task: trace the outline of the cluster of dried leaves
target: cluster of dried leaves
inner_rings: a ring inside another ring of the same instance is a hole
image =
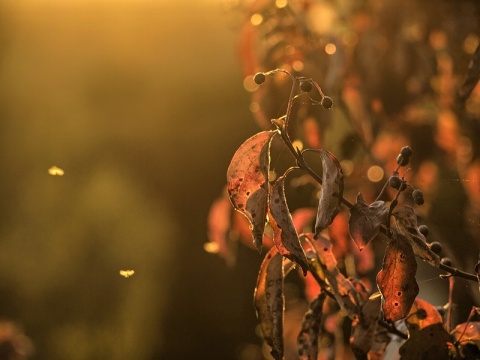
[[[317,359],[324,316],[332,301],[337,304],[340,314],[350,319],[352,324],[350,344],[356,359],[381,359],[394,335],[407,339],[398,350],[401,359],[469,359],[468,346],[480,342],[480,323],[467,321],[449,332],[442,316],[434,306],[417,298],[419,287],[416,281],[417,258],[445,270],[450,270],[441,264],[439,256],[430,249],[423,234],[418,230],[417,217],[413,208],[407,205],[398,205],[397,196],[391,203],[377,200],[368,205],[360,192],[354,205],[343,197],[344,177],[339,162],[333,154],[323,149],[310,149],[301,151],[293,146],[288,133],[288,123],[294,90],[301,80],[290,75],[293,80],[292,94],[286,116],[272,121],[276,129],[259,133],[246,140],[235,153],[227,172],[227,191],[234,208],[248,219],[255,248],[261,253],[268,232],[273,232],[272,245],[261,266],[254,297],[255,306],[265,340],[271,348],[273,359],[284,359],[283,329],[285,308],[284,281],[287,274],[298,265],[304,276],[311,274],[321,288],[318,296],[312,301],[303,321],[297,344],[300,359]],[[349,231],[352,239],[361,252],[374,239],[380,238],[387,242],[382,267],[376,277],[378,292],[369,293],[360,280],[346,277],[338,267],[331,243],[325,232],[344,206],[349,210]],[[298,233],[285,197],[285,180],[293,170],[305,171],[322,186],[316,216],[310,232]],[[296,165],[274,180],[269,179],[272,139],[277,136],[281,138],[296,160]],[[303,157],[307,150],[320,159],[321,171],[313,170]],[[396,329],[400,322],[406,326],[408,335]]]

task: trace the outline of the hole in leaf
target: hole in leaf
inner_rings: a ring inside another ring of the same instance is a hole
[[[402,294],[401,290],[400,292],[399,290],[397,293],[397,296],[401,296]]]
[[[249,196],[250,195],[250,191],[246,191],[246,195]]]
[[[328,251],[328,248],[324,248],[323,251],[326,251],[324,252]]]
[[[399,304],[400,303],[396,302],[395,301],[394,306],[398,306]]]

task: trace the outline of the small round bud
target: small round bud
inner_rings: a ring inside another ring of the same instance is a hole
[[[419,205],[423,205],[424,203],[424,198],[423,193],[419,190],[417,189],[412,192],[412,196],[415,203],[415,204]]]
[[[404,146],[403,148],[402,146],[400,153],[403,157],[408,158],[413,154],[413,152],[410,146]]]
[[[442,258],[440,262],[441,262],[441,264],[448,266],[452,266],[452,260],[450,258],[446,257],[444,258]]]
[[[328,96],[324,96],[321,101],[321,105],[326,109],[328,109],[332,108],[333,104],[333,100],[329,97]]]
[[[266,77],[264,73],[260,72],[259,72],[255,74],[253,79],[256,84],[259,85],[263,84],[265,81]]]
[[[441,253],[443,248],[441,243],[437,242],[433,242],[429,245],[432,252],[433,252],[438,255]]]
[[[429,229],[428,226],[424,225],[420,225],[418,228],[418,231],[423,235],[426,237],[427,237],[429,233]]]
[[[401,154],[399,154],[396,160],[397,164],[401,166],[405,166],[408,165],[409,161],[409,158],[407,157],[405,157]]]
[[[304,92],[309,92],[311,91],[313,87],[311,81],[301,81],[300,84],[300,89]]]
[[[402,184],[402,180],[396,175],[392,175],[389,180],[389,185],[393,188],[398,190]]]

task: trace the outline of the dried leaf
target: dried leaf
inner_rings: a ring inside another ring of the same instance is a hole
[[[381,225],[387,222],[388,209],[383,201],[376,201],[369,205],[365,201],[361,193],[357,194],[357,203],[350,209],[351,217],[350,215],[349,225],[350,233],[359,250],[361,250],[372,240],[377,236]]]
[[[246,216],[252,227],[252,232],[254,244],[258,251],[261,251],[263,234],[266,221],[268,192],[268,175],[270,159],[269,150],[271,140],[278,131],[265,131],[257,134],[246,140],[235,153],[227,170],[227,188],[229,196],[234,208]]]
[[[286,202],[284,186],[285,177],[288,173],[288,170],[284,175],[278,178],[271,191],[269,207],[269,221],[274,233],[274,243],[280,253],[284,256],[300,265],[302,268],[304,275],[308,272],[308,263],[303,249],[300,243],[299,237],[295,229],[291,215]]]
[[[318,355],[318,338],[321,330],[322,314],[322,310],[326,295],[325,293],[321,293],[309,304],[309,309],[305,314],[302,322],[301,329],[297,339],[297,346],[300,360],[316,360]]]
[[[438,267],[441,258],[431,250],[426,243],[426,240],[423,234],[418,231],[417,217],[412,207],[406,206],[397,206],[392,213],[396,221],[398,231],[408,239],[413,249],[415,255],[433,266]]]
[[[400,347],[399,352],[401,356],[401,360],[421,359],[424,360],[449,360],[449,349],[452,339],[441,323],[437,323],[428,326],[419,331],[417,331],[410,335],[409,339]]]
[[[371,360],[379,360],[384,359],[384,355],[388,345],[392,339],[391,335],[386,328],[379,326],[378,325],[374,334],[374,340],[368,355]]]
[[[341,205],[341,200],[343,196],[344,185],[342,168],[335,156],[326,150],[320,149],[318,152],[321,158],[323,171],[322,174],[322,189],[318,207],[315,228],[315,236],[316,236],[330,225],[340,209]]]
[[[468,322],[457,325],[452,332],[455,340],[461,344],[468,344],[466,343],[474,344],[480,348],[480,322]]]
[[[352,334],[350,340],[351,347],[356,359],[367,359],[367,355],[370,350],[375,339],[375,333],[380,315],[381,303],[381,295],[378,293],[373,295],[364,303],[358,316],[352,323]]]
[[[271,353],[275,360],[280,360],[283,358],[283,330],[284,308],[284,302],[283,285],[284,273],[283,258],[276,248],[272,247],[267,254],[262,263],[258,277],[254,295],[254,303],[263,334],[268,345],[272,348]]]
[[[468,71],[462,84],[459,90],[459,97],[460,101],[465,102],[468,98],[476,86],[480,78],[480,44],[479,44],[469,65]]]
[[[415,278],[417,266],[413,250],[409,242],[403,235],[396,233],[392,238],[386,249],[382,269],[377,275],[377,283],[384,299],[383,308],[385,319],[389,321],[395,321],[403,319],[407,316],[414,301],[419,291],[419,288]]]
[[[332,244],[328,239],[320,235],[318,235],[314,244],[316,250],[316,254],[311,251],[307,253],[310,262],[322,279],[324,278],[327,283],[330,287],[330,291],[334,294],[336,300],[339,305],[352,320],[355,317],[359,310],[360,302],[359,297],[354,285],[341,273],[337,266],[337,262],[332,252]],[[313,238],[313,234],[303,234],[312,238]],[[320,264],[321,268],[317,269]],[[314,259],[318,256],[318,260]]]
[[[423,300],[419,299],[415,299],[414,303],[411,308],[407,318],[405,320],[408,330],[411,333],[422,329],[428,326],[439,323],[443,323],[443,319],[435,307],[429,303]]]

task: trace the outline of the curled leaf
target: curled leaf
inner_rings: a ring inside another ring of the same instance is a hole
[[[283,358],[283,330],[284,308],[284,302],[283,285],[284,273],[283,258],[276,248],[272,247],[267,254],[261,265],[254,294],[254,303],[263,334],[268,345],[272,348],[271,353],[275,360],[280,360]]]
[[[352,237],[359,250],[361,250],[372,240],[377,236],[381,225],[387,223],[388,209],[383,201],[376,201],[369,205],[365,201],[361,193],[357,194],[357,202],[350,210],[349,230]]]
[[[318,338],[321,330],[322,314],[322,310],[326,295],[325,293],[321,293],[309,304],[309,309],[305,314],[301,325],[301,329],[297,339],[297,346],[300,360],[308,360],[312,359],[316,360],[318,355]]]
[[[268,194],[268,175],[270,159],[269,150],[271,140],[278,131],[265,131],[257,134],[246,140],[235,153],[231,161],[227,171],[227,188],[230,199],[235,209],[242,213],[249,221],[252,227],[252,232],[254,244],[258,251],[261,251],[263,234],[266,221]]]
[[[401,360],[419,359],[428,360],[450,360],[449,351],[449,347],[451,343],[451,337],[445,329],[442,323],[437,323],[428,326],[419,331],[417,331],[410,335],[409,339],[400,347],[399,352],[401,356]]]
[[[287,171],[283,176],[279,177],[272,188],[269,205],[269,216],[270,224],[274,232],[274,243],[280,253],[284,256],[300,265],[302,268],[304,275],[308,272],[308,263],[303,249],[293,223],[292,217],[288,208],[286,201],[284,186],[285,177],[288,173]]]
[[[351,347],[356,359],[367,359],[367,355],[371,349],[375,339],[375,335],[381,308],[381,295],[378,293],[371,296],[363,305],[358,317],[356,317],[352,323],[352,334],[350,340]]]
[[[419,288],[415,278],[417,266],[412,247],[408,241],[403,235],[396,233],[386,248],[385,255],[382,268],[377,275],[377,283],[383,298],[383,309],[385,319],[389,321],[395,321],[403,319],[407,316],[414,301],[419,291]]]
[[[323,172],[322,173],[322,189],[318,207],[315,228],[315,236],[316,236],[330,225],[340,209],[344,187],[343,172],[340,164],[333,154],[325,150],[321,149],[318,152],[321,158]]]
[[[398,231],[406,237],[410,243],[413,249],[415,255],[433,266],[438,267],[440,262],[440,257],[431,250],[426,243],[426,240],[423,234],[418,230],[417,219],[414,209],[408,206],[397,206],[392,213],[396,221]]]

